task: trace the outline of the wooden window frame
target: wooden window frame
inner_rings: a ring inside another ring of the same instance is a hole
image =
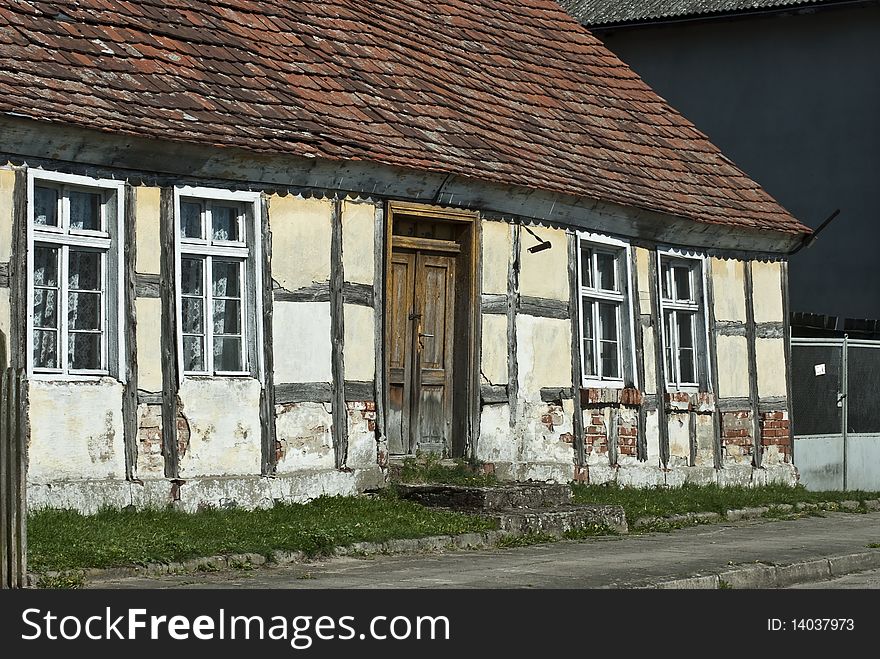
[[[27,181],[27,314],[26,365],[28,376],[40,380],[93,380],[109,376],[125,382],[124,326],[123,261],[119,251],[124,239],[124,182],[28,168]],[[100,368],[94,369],[71,369],[68,364],[69,253],[72,248],[100,253],[101,267],[101,326],[99,331],[101,344]],[[37,367],[34,363],[34,252],[37,245],[58,249],[57,266],[58,284],[56,346],[60,368]],[[101,194],[100,218],[101,228],[97,230],[71,228],[69,195],[73,190]],[[58,191],[57,226],[35,225],[35,187],[53,188]]]
[[[659,248],[657,274],[660,305],[658,323],[660,348],[662,352],[663,374],[667,388],[674,391],[692,392],[711,391],[711,362],[709,352],[707,290],[707,271],[705,255],[671,248]],[[681,377],[681,366],[678,347],[678,320],[683,313],[692,316],[693,367],[696,381],[684,381]],[[667,269],[667,264],[683,265],[688,268],[690,296],[686,299],[677,299],[672,268]],[[664,280],[668,274],[668,283],[669,296],[665,295]],[[667,329],[667,313],[671,321]]]
[[[634,325],[632,315],[631,290],[631,246],[628,242],[599,234],[577,231],[577,263],[579,324],[578,322],[579,347],[582,379],[581,386],[587,388],[602,388],[621,389],[631,384],[635,387],[639,386],[637,378]],[[585,361],[583,325],[585,297],[594,303],[610,303],[616,305],[617,321],[618,369],[619,377],[605,377],[601,375],[601,341],[599,335],[598,304],[593,307],[594,311],[591,319],[594,335],[592,339],[596,366],[596,374],[588,374]],[[615,278],[618,290],[612,291],[599,288],[597,280],[596,253],[611,254],[614,258]],[[583,284],[583,248],[593,249],[591,268],[594,286],[588,287]]]
[[[179,367],[179,380],[196,377],[253,377],[262,380],[263,337],[261,284],[262,280],[261,209],[261,195],[257,192],[233,191],[204,187],[182,186],[174,189],[175,302],[177,327],[175,340]],[[214,259],[239,261],[240,300],[239,317],[241,337],[242,369],[230,371],[216,370],[214,366],[213,343],[213,310],[212,275]],[[181,258],[191,256],[203,261],[202,275],[204,308],[203,313],[204,360],[205,370],[188,372],[184,368]],[[224,206],[237,205],[240,210],[238,217],[238,241],[214,240],[211,235],[211,211],[215,204]],[[201,238],[183,237],[181,230],[181,201],[200,201],[203,205],[201,216]]]

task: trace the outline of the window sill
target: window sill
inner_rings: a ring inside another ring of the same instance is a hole
[[[77,382],[100,383],[107,381],[123,383],[123,381],[108,373],[80,374],[73,374],[38,372],[33,372],[29,377],[31,380],[43,382]]]

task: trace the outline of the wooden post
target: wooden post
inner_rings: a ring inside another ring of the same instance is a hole
[[[746,307],[746,331],[748,354],[749,388],[749,401],[753,424],[753,466],[760,469],[762,461],[758,400],[757,366],[756,345],[756,330],[754,308],[752,265],[751,261],[745,261],[744,265],[745,275],[744,280]]]
[[[269,205],[264,195],[261,201],[260,226],[253,230],[261,232],[262,254],[255,258],[262,258],[262,282],[255,282],[255,288],[261,287],[263,318],[254,321],[263,323],[263,374],[260,401],[261,448],[261,472],[263,476],[275,474],[277,462],[275,446],[276,436],[275,411],[274,360],[273,314],[274,310],[272,272],[272,237],[269,219]],[[259,351],[254,349],[255,358]]]
[[[572,380],[573,424],[575,459],[577,467],[582,467],[586,464],[584,426],[580,391],[583,380],[582,372],[581,353],[582,347],[580,339],[581,323],[579,312],[580,308],[579,300],[580,292],[578,265],[578,238],[576,233],[568,233],[568,271],[570,294],[569,304],[571,323],[571,358]]]
[[[10,414],[12,398],[9,383],[13,368],[0,370],[0,588],[9,588],[11,584],[11,569],[10,558],[12,551],[12,540],[9,530],[9,510],[12,504],[11,471],[9,448],[11,444],[10,421]]]
[[[27,509],[26,500],[26,475],[27,463],[26,448],[27,426],[27,384],[24,369],[7,368],[0,373],[0,588],[22,588],[26,582],[26,553],[27,549],[26,526]]]
[[[708,348],[711,371],[711,389],[714,394],[713,429],[713,446],[714,468],[719,469],[723,467],[723,450],[721,440],[721,424],[722,414],[719,402],[719,380],[717,350],[716,321],[714,307],[714,286],[712,274],[711,259],[706,259],[706,301],[708,313]]]
[[[163,365],[162,374],[163,385],[162,396],[162,443],[166,478],[177,479],[179,474],[177,431],[178,390],[179,386],[176,342],[177,336],[176,292],[175,287],[176,276],[174,202],[174,193],[172,188],[161,188],[160,199],[160,228],[161,262],[160,295],[162,306],[161,352]]]
[[[518,373],[516,319],[517,314],[520,260],[520,228],[518,224],[512,224],[511,256],[508,266],[507,299],[507,329],[508,351],[508,389],[509,417],[510,428],[514,427],[516,423],[518,394]]]
[[[127,481],[136,479],[138,425],[137,418],[138,402],[137,398],[138,370],[136,336],[137,327],[136,306],[136,219],[135,215],[136,193],[132,185],[126,183],[124,199],[124,251],[118,256],[124,260],[124,277],[121,286],[121,293],[124,297],[124,336],[119,338],[124,344],[126,375],[123,391],[122,410],[125,469]]]
[[[656,249],[649,252],[649,284],[651,300],[652,317],[658,321],[654,331],[655,351],[655,363],[659,444],[660,458],[664,469],[668,466],[669,457],[668,419],[667,421],[665,396],[666,390],[666,381],[664,363],[663,342],[663,320],[660,309],[659,272],[659,261]]]
[[[336,468],[341,469],[346,466],[348,445],[348,423],[344,389],[344,309],[343,286],[344,280],[342,230],[342,199],[334,199],[331,215],[332,230],[331,239],[331,249],[330,304],[332,360],[331,364],[332,380],[331,384],[332,400],[333,435]]]

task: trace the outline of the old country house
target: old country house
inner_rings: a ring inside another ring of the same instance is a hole
[[[810,233],[552,0],[271,2],[170,0],[121,3],[80,1],[3,3],[0,19],[0,359],[28,371],[29,503],[93,510],[102,505],[268,505],[381,485],[390,458],[419,451],[482,459],[504,478],[649,484],[793,482],[788,425],[786,255]]]

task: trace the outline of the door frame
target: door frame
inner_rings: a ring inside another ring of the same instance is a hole
[[[474,457],[479,431],[480,405],[479,367],[481,331],[481,225],[479,212],[401,201],[388,201],[385,210],[383,290],[381,311],[383,335],[378,344],[381,350],[382,390],[376,393],[382,396],[382,427],[387,438],[389,406],[390,374],[386,340],[390,332],[389,296],[388,287],[391,280],[391,261],[393,246],[393,226],[396,217],[405,216],[436,222],[449,222],[465,227],[465,238],[460,242],[461,248],[456,264],[457,280],[462,277],[467,284],[461,288],[456,281],[456,298],[462,297],[460,309],[466,307],[467,332],[464,339],[466,346],[464,377],[453,371],[453,419],[452,456],[457,457]]]

